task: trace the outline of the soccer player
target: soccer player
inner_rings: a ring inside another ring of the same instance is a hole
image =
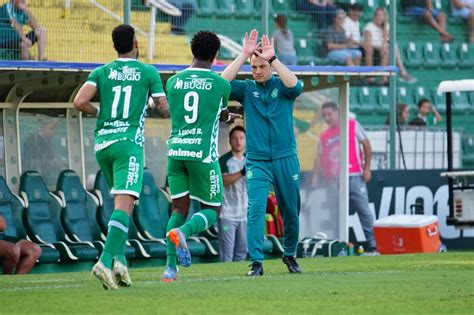
[[[273,42],[266,35],[262,36],[261,42],[257,44],[258,34],[256,30],[252,30],[250,34],[245,35],[243,51],[223,72],[222,76],[231,82],[232,92],[230,98],[239,101],[242,105],[246,114],[246,169],[248,200],[248,211],[247,240],[250,258],[252,264],[247,276],[263,276],[263,251],[265,214],[268,193],[271,185],[273,185],[284,222],[284,253],[282,260],[287,265],[289,273],[301,273],[301,269],[295,259],[297,245],[299,234],[300,188],[300,171],[293,125],[293,110],[295,98],[302,93],[302,85],[294,74],[276,58]],[[250,57],[253,80],[238,81],[234,79],[241,67]],[[272,68],[278,73],[279,77],[272,76]]]
[[[168,158],[167,173],[172,201],[172,214],[167,226],[167,260],[165,269],[161,277],[162,281],[169,282],[176,281],[177,277],[176,260],[185,267],[189,267],[191,263],[191,257],[186,242],[186,237],[205,230],[216,222],[222,201],[223,188],[222,177],[218,161],[218,140],[219,120],[226,121],[232,120],[235,116],[227,112],[227,105],[230,92],[230,84],[224,79],[210,70],[220,48],[220,41],[215,33],[207,31],[200,31],[194,35],[191,41],[191,48],[194,58],[190,67],[171,77],[166,84],[167,94],[170,106],[171,128],[171,134],[168,140]],[[194,214],[188,222],[184,224],[189,211],[190,199],[198,200],[201,204],[201,211]]]
[[[148,98],[150,93],[159,110],[167,113],[168,107],[161,79],[156,69],[152,66],[138,61],[138,45],[133,27],[126,25],[119,25],[112,32],[114,47],[118,55],[118,59],[92,71],[84,85],[80,89],[74,101],[74,106],[83,113],[98,116],[95,132],[95,152],[98,163],[106,178],[114,198],[115,209],[110,217],[108,231],[105,246],[97,264],[93,267],[92,274],[103,283],[104,288],[111,289],[117,289],[119,285],[129,287],[132,283],[127,268],[127,263],[125,257],[125,246],[128,236],[129,218],[132,213],[135,200],[139,198],[142,186],[144,155],[143,145],[144,141],[143,131]],[[100,107],[97,107],[89,102],[98,92]]]

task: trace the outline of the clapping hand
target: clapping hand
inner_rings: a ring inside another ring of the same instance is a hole
[[[261,41],[261,48],[262,52],[256,51],[255,52],[259,57],[263,59],[268,61],[269,60],[274,56],[275,56],[274,43],[274,39],[272,36],[271,42],[267,35],[263,35]]]
[[[259,44],[257,44],[258,37],[258,33],[256,29],[254,29],[250,32],[250,36],[246,31],[245,35],[243,49],[243,53],[246,54],[250,57],[255,51],[258,48]]]

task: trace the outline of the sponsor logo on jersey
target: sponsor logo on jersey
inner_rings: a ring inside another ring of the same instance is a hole
[[[168,156],[173,157],[190,157],[195,158],[202,159],[203,153],[203,151],[202,150],[198,151],[187,150],[183,150],[179,148],[180,149],[169,149],[168,152]]]
[[[253,94],[253,95],[255,98],[259,98],[260,97],[259,92],[254,91]]]
[[[113,139],[115,140],[105,141],[104,141],[100,143],[95,144],[94,148],[95,152],[102,150],[115,143],[119,141],[118,139]]]
[[[209,174],[210,175],[209,179],[210,183],[210,197],[211,199],[221,192],[220,189],[220,177],[216,172],[215,170],[211,170]]]
[[[191,77],[185,78],[183,79],[177,78],[176,82],[174,86],[174,89],[179,90],[206,90],[208,91],[212,89],[214,79],[210,78],[200,78],[195,75],[191,75]]]
[[[118,70],[110,68],[110,73],[108,77],[109,80],[124,81],[139,81],[141,78],[141,72],[138,72],[139,68],[135,68],[127,66],[123,66],[118,69]]]
[[[138,182],[139,171],[140,169],[140,165],[141,164],[137,163],[137,160],[135,156],[130,156],[129,161],[127,177],[126,186],[127,189]]]
[[[202,139],[200,138],[194,138],[196,139],[190,138],[172,138],[171,140],[171,144],[195,144],[199,145],[202,143]]]

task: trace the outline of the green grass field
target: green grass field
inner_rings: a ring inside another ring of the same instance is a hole
[[[442,254],[407,255],[368,257],[347,257],[316,259],[299,259],[304,275],[289,275],[280,260],[265,261],[265,276],[260,278],[248,278],[243,275],[248,268],[246,263],[214,264],[197,264],[188,269],[181,268],[179,283],[163,283],[159,281],[163,267],[130,270],[135,286],[114,291],[105,291],[98,282],[86,272],[0,277],[0,314],[27,313],[105,313],[138,314],[142,313],[177,314],[325,314],[353,313],[364,314],[474,314],[474,253],[446,253]]]

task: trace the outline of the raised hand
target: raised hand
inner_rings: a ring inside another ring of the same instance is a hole
[[[271,42],[267,35],[263,35],[261,41],[261,48],[262,52],[255,51],[256,54],[263,59],[267,60],[267,61],[272,58],[275,54],[274,45],[274,39],[272,36]]]
[[[258,33],[256,29],[254,29],[250,32],[250,36],[246,31],[245,35],[243,49],[243,53],[248,55],[251,56],[255,51],[258,47],[257,40],[258,42]]]

